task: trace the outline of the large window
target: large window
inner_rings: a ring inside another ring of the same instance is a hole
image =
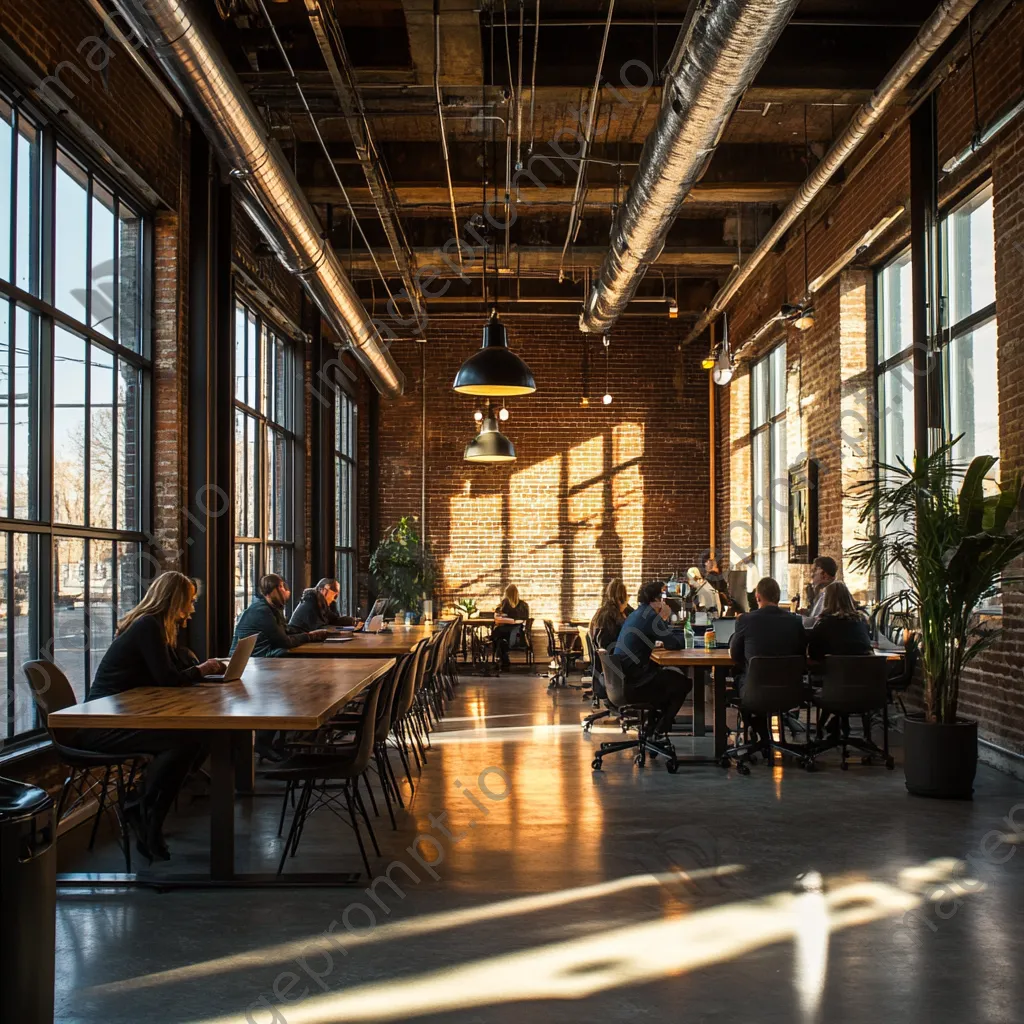
[[[148,449],[149,342],[146,325],[148,247],[146,223],[135,205],[108,180],[93,171],[55,132],[0,91],[0,671],[7,696],[0,714],[0,743],[20,737],[38,727],[33,704],[20,670],[21,662],[39,656],[52,657],[71,681],[78,700],[86,699],[94,671],[111,641],[118,617],[138,600],[150,574],[142,557],[147,512],[144,452]]]
[[[992,187],[988,185],[952,209],[941,221],[942,279],[943,286],[942,359],[944,429],[947,439],[963,436],[954,449],[954,455],[958,462],[966,462],[980,454],[999,455],[998,395],[996,349],[995,260]]]
[[[297,462],[296,359],[293,343],[281,334],[252,307],[240,299],[235,307],[235,431],[234,454],[235,507],[235,610],[236,618],[252,599],[260,575],[275,572],[293,584],[295,537],[295,475]]]
[[[336,390],[334,444],[335,493],[335,571],[341,588],[337,604],[341,614],[354,614],[356,599],[354,588],[356,469],[356,405],[348,394]]]
[[[882,482],[893,475],[892,470],[903,464],[912,468],[914,452],[914,377],[912,357],[913,327],[911,252],[907,249],[882,268],[876,276],[876,382],[878,438],[877,449],[880,467]],[[904,588],[905,580],[893,570],[879,581],[879,597],[884,598]]]
[[[786,345],[781,344],[752,366],[750,392],[751,407],[752,493],[752,554],[754,579],[750,582],[751,590],[761,576],[771,575],[780,583],[783,601],[788,599],[788,463],[786,427]]]

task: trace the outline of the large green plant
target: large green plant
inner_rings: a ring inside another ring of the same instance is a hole
[[[879,465],[879,483],[871,485],[859,516],[869,535],[851,551],[851,566],[858,571],[876,570],[881,577],[896,580],[903,588],[894,598],[915,613],[921,633],[920,649],[924,680],[924,707],[927,721],[951,724],[956,721],[960,681],[964,667],[995,641],[1001,631],[981,625],[975,613],[982,600],[999,592],[1004,584],[1021,580],[1005,571],[1024,551],[1024,527],[1009,524],[1021,497],[1021,479],[1018,475],[999,484],[997,494],[984,495],[984,480],[998,459],[979,455],[967,467],[953,463],[952,450],[959,437],[927,457],[916,457],[912,469],[901,460],[897,466]]]
[[[371,557],[370,570],[382,595],[390,599],[392,610],[417,611],[422,598],[430,596],[436,577],[436,563],[428,547],[424,545],[418,532],[416,517],[402,517],[398,523],[389,530]]]

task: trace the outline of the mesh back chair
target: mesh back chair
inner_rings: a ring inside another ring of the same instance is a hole
[[[749,729],[753,718],[768,722],[764,737],[757,736],[726,751],[721,760],[722,767],[728,767],[734,759],[740,774],[749,774],[749,763],[756,762],[758,754],[763,754],[769,761],[774,750],[793,757],[807,770],[814,770],[812,745],[799,746],[774,739],[770,732],[770,721],[773,716],[781,718],[793,709],[805,705],[808,700],[808,690],[804,681],[805,659],[803,655],[787,656],[755,656],[748,662],[739,700],[739,706]]]
[[[75,748],[65,741],[69,738],[64,731],[50,729],[47,723],[47,729],[56,752],[69,771],[61,789],[54,820],[59,824],[63,811],[80,807],[91,794],[97,797],[98,805],[88,846],[90,852],[94,847],[99,825],[105,811],[113,816],[117,826],[127,872],[131,874],[131,844],[128,823],[123,810],[128,792],[139,783],[138,775],[142,764],[149,760],[149,754],[105,754]],[[49,714],[73,706],[77,703],[71,684],[58,666],[48,661],[38,660],[24,663],[22,668],[30,687],[35,704],[43,721],[48,723]],[[109,803],[108,790],[112,780],[115,786],[116,803]],[[75,796],[70,809],[66,805],[71,793]],[[101,781],[96,777],[101,770],[103,774]]]
[[[584,649],[590,660],[591,667],[592,691],[593,706],[596,710],[583,719],[582,726],[584,733],[589,733],[594,722],[610,716],[612,711],[606,706],[602,708],[602,702],[607,703],[607,694],[600,660],[593,637],[588,631],[584,637]]]
[[[655,758],[659,753],[667,758],[667,770],[674,775],[678,769],[678,762],[674,748],[667,739],[663,743],[654,741],[655,727],[661,715],[661,709],[649,703],[630,698],[621,662],[617,657],[602,649],[597,651],[607,695],[606,702],[621,716],[634,716],[636,720],[637,738],[633,739],[601,743],[592,762],[592,769],[599,772],[602,768],[602,758],[608,754],[629,749],[635,749],[634,763],[640,767],[644,767],[648,753]]]
[[[347,809],[347,822],[355,832],[367,877],[371,872],[359,825],[359,816],[363,819],[379,858],[380,851],[356,782],[369,766],[373,754],[376,732],[375,726],[378,703],[386,682],[386,678],[376,682],[368,689],[354,729],[354,739],[349,743],[325,745],[321,748],[294,755],[265,774],[266,778],[290,783],[300,793],[277,871],[281,875],[289,854],[294,858],[306,823],[317,810],[325,807],[345,822],[340,800],[344,796]]]
[[[862,764],[872,764],[878,756],[889,770],[894,769],[894,760],[889,754],[888,733],[889,667],[886,659],[873,655],[855,656],[826,656],[821,693],[814,699],[819,712],[837,716],[838,721],[830,736],[814,745],[815,754],[838,747],[841,751],[841,770],[847,770],[848,748],[852,747],[863,752]],[[870,738],[870,714],[881,711],[883,734],[883,745],[880,749]],[[849,717],[852,713],[863,716],[865,734],[862,738],[851,737]]]

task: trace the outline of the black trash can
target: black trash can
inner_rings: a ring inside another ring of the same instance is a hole
[[[52,1024],[54,1016],[54,985],[56,866],[55,826],[52,800],[44,790],[0,777],[0,1021],[22,1024]]]

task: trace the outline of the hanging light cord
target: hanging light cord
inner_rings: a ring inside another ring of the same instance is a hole
[[[971,70],[972,78],[972,92],[974,123],[974,135],[971,143],[981,139],[981,126],[979,109],[976,67],[972,13],[968,13],[968,28]]]
[[[263,17],[269,28],[315,134],[347,207],[378,274],[391,301],[395,301],[381,267],[361,225],[358,221],[353,207],[340,175],[310,107],[300,82],[266,6],[265,0],[258,0]]]

